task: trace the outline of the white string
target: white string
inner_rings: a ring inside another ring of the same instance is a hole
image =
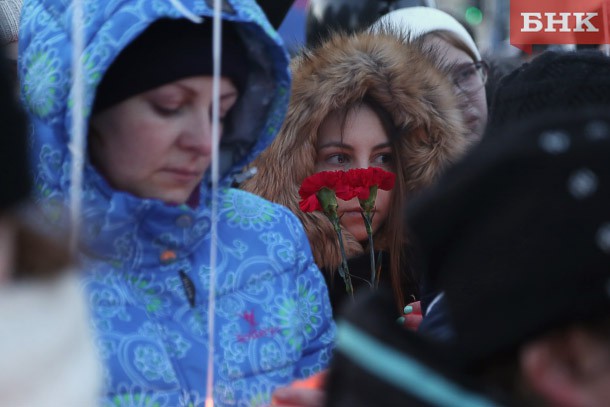
[[[83,169],[84,169],[84,142],[85,138],[84,113],[84,79],[82,59],[84,51],[84,24],[82,0],[72,0],[73,13],[71,22],[72,28],[72,40],[73,44],[72,63],[73,102],[71,126],[71,139],[68,147],[72,158],[71,164],[70,205],[70,250],[75,254],[78,246],[80,223]]]
[[[214,0],[213,21],[213,59],[212,124],[212,161],[211,165],[212,187],[211,212],[211,232],[210,255],[210,277],[208,303],[208,342],[209,340],[207,367],[206,400],[205,407],[213,407],[214,403],[213,387],[214,383],[215,325],[215,294],[217,250],[217,227],[218,205],[219,163],[219,132],[220,76],[221,48],[222,44],[221,33],[221,0]]]
[[[210,278],[208,302],[208,339],[209,343],[207,365],[206,394],[205,407],[213,407],[214,403],[213,387],[214,383],[215,323],[215,295],[217,252],[217,228],[218,206],[219,162],[219,139],[220,78],[221,44],[221,0],[214,0],[213,21],[213,57],[212,122],[212,152],[211,175],[212,180],[211,203],[211,226],[210,233],[211,237],[210,248]],[[203,19],[190,11],[178,0],[168,0],[186,18],[197,24],[203,23]]]

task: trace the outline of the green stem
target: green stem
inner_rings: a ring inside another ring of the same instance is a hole
[[[370,212],[362,211],[362,216],[364,220],[365,226],[367,232],[369,247],[370,257],[371,279],[371,286],[377,289],[377,283],[375,262],[375,258],[373,242],[372,229],[372,221]]]
[[[345,251],[341,230],[338,216],[334,216],[331,220],[338,237],[340,249],[342,260],[339,266],[339,273],[343,279],[345,284],[347,293],[351,296],[352,300],[354,299],[354,295],[352,282],[347,263],[347,257]]]

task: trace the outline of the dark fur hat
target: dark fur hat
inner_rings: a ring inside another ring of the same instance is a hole
[[[583,51],[561,52],[548,51],[535,58],[532,62],[524,64],[503,78],[497,88],[491,104],[488,135],[493,135],[497,130],[515,120],[555,109],[563,109],[578,108],[584,106],[610,106],[610,58],[598,51],[588,50]]]

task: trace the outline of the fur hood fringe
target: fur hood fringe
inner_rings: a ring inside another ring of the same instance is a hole
[[[407,181],[407,192],[409,196],[430,185],[445,168],[462,156],[468,144],[452,84],[435,65],[433,57],[418,40],[410,42],[390,32],[372,33],[365,32],[351,35],[337,34],[316,48],[305,50],[292,61],[293,87],[288,113],[279,134],[269,148],[263,152],[253,164],[257,169],[257,174],[243,185],[245,189],[288,207],[300,218],[308,235],[316,262],[320,268],[336,268],[340,262],[337,238],[329,222],[322,213],[304,213],[300,211],[298,189],[303,180],[314,172],[318,128],[330,112],[360,102],[367,97],[389,112],[403,141],[396,155],[397,166]],[[349,256],[363,251],[363,247],[344,231]]]

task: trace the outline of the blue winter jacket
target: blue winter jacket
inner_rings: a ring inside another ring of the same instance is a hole
[[[256,406],[269,404],[273,389],[325,369],[329,361],[334,331],[327,289],[321,274],[314,264],[306,236],[298,219],[288,210],[243,191],[227,188],[233,175],[271,143],[283,119],[289,96],[288,58],[279,39],[253,0],[223,0],[223,19],[239,22],[239,32],[246,44],[250,71],[247,88],[234,109],[232,132],[223,136],[221,150],[223,179],[218,204],[218,244],[215,281],[214,398],[216,405]],[[209,175],[202,181],[198,207],[168,205],[156,200],[140,198],[112,189],[87,161],[83,175],[82,200],[82,245],[84,276],[100,350],[106,366],[106,392],[102,406],[201,406],[205,405],[208,356],[208,300],[210,293],[210,258],[211,196]],[[65,224],[72,158],[68,148],[72,114],[83,114],[87,122],[95,90],[109,65],[121,50],[154,21],[163,17],[182,18],[186,15],[212,16],[211,0],[84,0],[85,51],[81,59],[84,69],[85,111],[73,112],[71,68],[72,50],[71,29],[72,9],[68,0],[25,0],[20,35],[20,68],[22,97],[34,128],[32,145],[36,193],[51,222]]]

